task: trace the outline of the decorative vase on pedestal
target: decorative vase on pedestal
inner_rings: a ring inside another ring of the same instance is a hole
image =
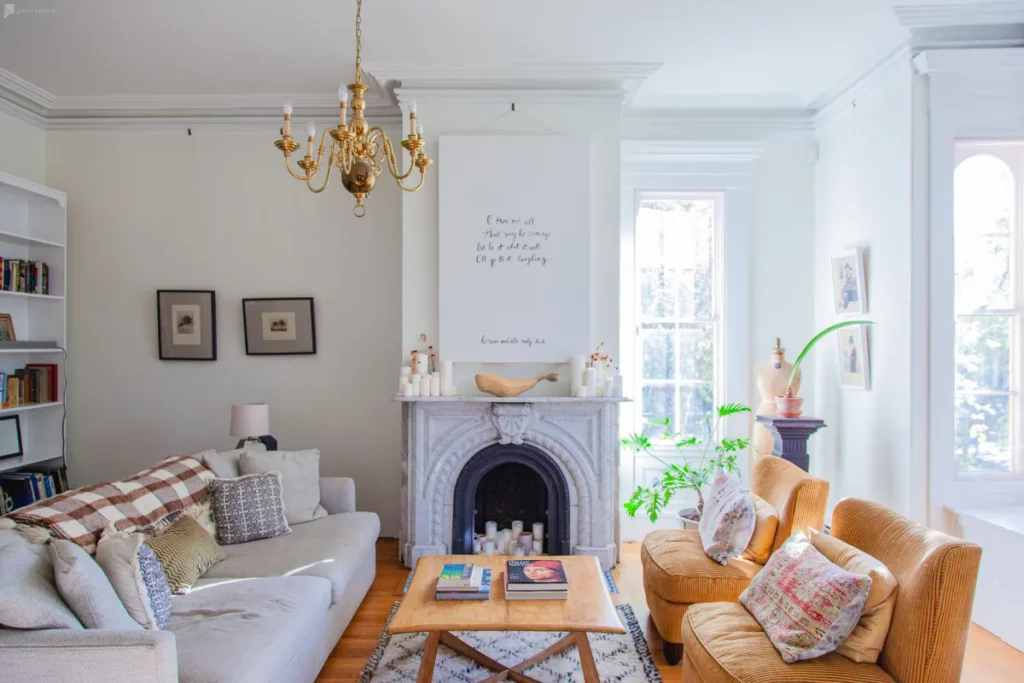
[[[781,347],[781,339],[776,337],[776,344],[772,351],[772,363],[760,366],[756,370],[756,379],[760,402],[756,411],[756,415],[775,415],[777,408],[775,398],[786,394],[788,378],[792,370],[792,364],[785,361],[785,349]],[[764,426],[755,422],[753,433],[753,443],[755,451],[759,456],[771,454],[774,442],[774,437]],[[792,387],[794,397],[799,393],[802,372],[798,371]]]

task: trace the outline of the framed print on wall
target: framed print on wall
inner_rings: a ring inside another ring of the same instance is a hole
[[[158,350],[160,360],[188,360],[213,361],[217,358],[215,290],[157,290]]]
[[[843,388],[866,390],[870,389],[870,371],[868,337],[867,325],[857,325],[838,330],[839,350],[840,384]]]
[[[837,314],[860,314],[868,312],[863,249],[852,249],[832,258],[832,278],[834,290],[835,310]]]
[[[243,299],[243,323],[247,355],[299,355],[316,353],[315,317],[312,297],[291,297],[289,298],[257,298]]]

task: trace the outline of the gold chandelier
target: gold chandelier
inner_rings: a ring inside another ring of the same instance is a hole
[[[308,189],[315,193],[323,192],[330,180],[332,169],[336,166],[341,174],[343,186],[356,198],[356,204],[352,211],[357,218],[365,215],[364,198],[368,198],[385,162],[389,172],[404,191],[415,192],[423,186],[427,167],[434,162],[424,153],[423,127],[417,124],[415,103],[409,104],[409,135],[399,144],[409,152],[411,160],[408,170],[401,174],[391,141],[379,125],[371,127],[364,117],[365,103],[363,95],[369,87],[361,82],[361,14],[362,0],[357,0],[355,82],[346,86],[352,97],[352,120],[347,122],[347,107],[349,96],[344,85],[339,86],[339,124],[323,133],[315,161],[313,157],[315,126],[311,120],[307,128],[308,136],[305,156],[296,162],[303,173],[296,173],[291,166],[289,156],[301,146],[291,136],[291,103],[287,101],[284,107],[284,127],[281,138],[273,144],[283,152],[287,170],[293,177],[306,182]],[[320,170],[328,134],[332,139],[329,151],[326,174],[321,187],[314,187],[311,181]],[[420,173],[419,183],[412,188],[402,184],[418,168]]]

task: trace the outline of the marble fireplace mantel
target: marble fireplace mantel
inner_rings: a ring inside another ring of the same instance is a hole
[[[528,444],[548,456],[558,466],[567,481],[569,497],[569,537],[572,553],[596,556],[606,571],[617,562],[618,529],[617,525],[619,444],[618,439],[618,404],[630,400],[622,397],[599,398],[454,396],[450,397],[395,397],[403,406],[403,452],[400,545],[403,562],[411,568],[420,556],[450,553],[452,546],[455,486],[462,468],[479,452],[496,444]]]

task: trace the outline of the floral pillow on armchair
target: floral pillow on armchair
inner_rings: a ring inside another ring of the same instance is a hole
[[[753,534],[756,520],[754,504],[750,496],[742,489],[738,480],[731,478],[723,471],[719,470],[703,495],[704,499],[703,511],[699,525],[699,533],[704,550],[708,557],[725,566],[730,558],[738,556],[744,552]]]

